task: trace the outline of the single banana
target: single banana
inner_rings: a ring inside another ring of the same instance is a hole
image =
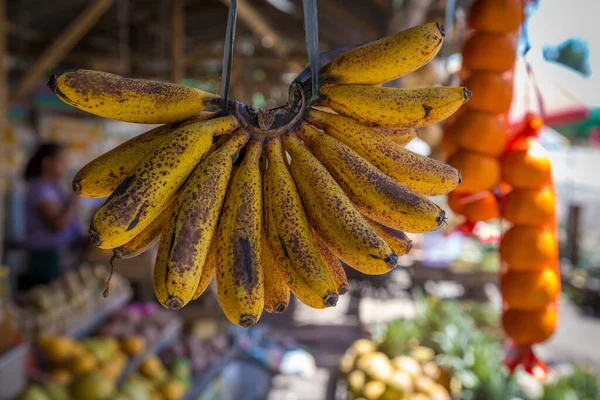
[[[173,132],[186,126],[198,123],[214,117],[216,113],[202,113],[179,123],[160,126],[135,137],[125,142],[88,163],[77,173],[73,181],[73,189],[75,193],[85,197],[97,198],[109,196],[142,160],[165,140]]]
[[[262,205],[262,185],[259,164],[263,143],[255,139],[249,142],[242,163],[235,173],[229,186],[216,237],[217,261],[216,279],[219,299],[224,312],[229,321],[239,326],[247,328],[255,324],[262,314],[264,302],[263,272],[261,255]]]
[[[219,96],[197,89],[182,85],[164,82],[128,78],[108,73],[96,71],[79,69],[80,70],[68,70],[62,73],[51,76],[47,86],[64,102],[79,109],[99,116],[121,121],[137,123],[161,124],[178,122],[192,117],[209,106],[218,104]]]
[[[327,266],[330,274],[336,285],[338,294],[342,295],[348,292],[349,286],[345,271],[339,259],[338,258],[318,235],[316,231],[313,230],[314,237],[322,258]]]
[[[312,124],[322,129],[328,134],[347,145],[384,173],[406,188],[421,195],[430,196],[445,194],[455,189],[462,181],[460,171],[449,165],[434,159],[414,153],[376,134],[369,128],[362,124],[344,116],[326,113],[312,109],[306,115],[307,120]]]
[[[163,231],[168,224],[170,218],[174,208],[175,201],[171,201],[149,225],[130,241],[123,245],[113,249],[114,259],[127,259],[132,258],[143,253],[158,242]]]
[[[200,275],[200,280],[197,287],[192,299],[195,300],[201,296],[206,290],[212,281],[215,275],[216,267],[217,263],[216,250],[216,240],[212,240],[202,268],[202,271]]]
[[[265,146],[268,163],[264,176],[263,192],[266,230],[266,235],[283,277],[287,284],[298,299],[309,307],[320,308],[335,306],[338,300],[337,287],[320,253],[294,181],[287,167],[280,138],[273,138]]]
[[[264,290],[264,310],[270,313],[282,313],[287,309],[290,299],[290,290],[286,283],[277,261],[265,234],[263,234],[262,245],[262,253]]]
[[[390,228],[382,224],[367,217],[365,217],[366,219],[373,228],[386,242],[394,251],[398,256],[401,256],[409,253],[412,248],[412,242],[404,232]]]
[[[431,61],[441,48],[444,37],[444,29],[436,21],[404,30],[392,36],[370,42],[347,51],[335,58],[323,67],[320,74],[321,80],[325,83],[374,85],[384,83],[410,73]]]
[[[470,98],[471,94],[465,87],[439,87],[412,89],[405,89],[352,85],[332,85],[322,87],[321,92],[325,104],[335,111],[372,127],[393,128],[416,128],[442,121],[452,115],[463,104]]]
[[[231,138],[197,167],[178,196],[172,216],[162,236],[154,269],[154,279],[155,291],[158,301],[169,309],[179,309],[187,304],[193,297],[198,287],[211,241],[215,232],[233,167],[232,158],[248,141],[248,135],[245,130],[239,129]]]
[[[439,227],[445,219],[444,211],[432,201],[405,188],[383,173],[353,150],[338,140],[315,129],[306,122],[301,122],[295,131],[316,157],[328,170],[361,213],[387,226],[400,230],[416,233],[429,232]]]
[[[415,138],[418,136],[418,130],[415,128],[404,128],[392,129],[378,128],[376,127],[372,129],[383,137],[401,146],[405,146]]]
[[[376,275],[386,273],[396,265],[397,256],[376,232],[371,228],[327,170],[294,135],[289,133],[283,136],[285,148],[291,156],[290,170],[298,189],[307,214],[316,231],[334,253],[345,263],[363,273]]]
[[[212,145],[213,136],[229,132],[237,128],[237,121],[233,116],[214,119],[185,127],[174,132],[151,153],[145,157],[111,195],[95,214],[90,229],[90,236],[93,243],[102,248],[114,248],[125,244],[142,231],[158,214],[177,192]]]

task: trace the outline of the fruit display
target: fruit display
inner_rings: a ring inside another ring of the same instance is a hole
[[[215,335],[204,339],[192,334],[183,335],[183,336],[175,342],[161,354],[161,358],[168,364],[172,363],[179,359],[185,359],[190,361],[192,373],[196,375],[202,372],[212,364],[220,360],[229,346],[228,341],[226,336],[222,334]]]
[[[135,355],[144,351],[146,347],[156,345],[161,339],[164,332],[175,326],[181,326],[182,322],[178,316],[165,310],[159,308],[153,304],[147,304],[133,303],[125,307],[117,310],[103,325],[97,333],[101,336],[115,338],[122,341],[125,347],[123,348],[129,355]]]
[[[448,194],[462,182],[460,170],[403,148],[414,134],[414,129],[447,119],[470,99],[471,93],[464,87],[442,87],[407,89],[380,87],[384,83],[407,74],[432,61],[444,41],[444,27],[432,22],[348,50],[321,54],[317,86],[308,68],[290,84],[288,105],[269,110],[259,109],[182,85],[127,78],[91,70],[70,70],[52,76],[48,84],[55,94],[68,104],[98,116],[127,122],[163,124],[126,142],[89,163],[74,177],[73,190],[86,197],[109,197],[92,218],[90,240],[102,249],[114,249],[114,259],[132,257],[159,240],[159,247],[154,269],[154,287],[158,301],[167,308],[177,310],[202,294],[214,276],[223,312],[232,323],[246,328],[255,324],[264,312],[284,312],[291,292],[302,302],[315,309],[335,306],[339,296],[348,290],[342,262],[365,274],[385,274],[397,265],[398,257],[410,251],[410,242],[402,232],[419,233],[435,230],[445,222],[445,211],[424,196]],[[321,85],[320,93],[312,93],[314,87]]]
[[[533,354],[530,346],[546,341],[556,330],[558,319],[557,302],[561,289],[558,255],[558,229],[556,221],[556,202],[550,161],[547,152],[536,140],[544,123],[538,116],[531,114],[527,116],[525,126],[510,145],[502,159],[502,179],[511,188],[505,198],[501,211],[502,218],[513,224],[500,241],[500,256],[503,263],[500,284],[502,296],[505,306],[502,318],[504,330],[514,343],[514,348],[507,359],[507,363],[512,369],[521,363],[527,371],[537,375],[545,375],[546,367]]]
[[[77,268],[68,272],[58,280],[46,285],[38,285],[16,299],[19,306],[19,317],[20,331],[28,338],[32,339],[43,333],[57,334],[74,329],[104,308],[110,301],[103,298],[102,294],[108,272],[107,266],[100,264],[92,265],[83,264]],[[132,295],[128,281],[118,274],[113,274],[111,286],[114,297],[123,297],[128,298]]]

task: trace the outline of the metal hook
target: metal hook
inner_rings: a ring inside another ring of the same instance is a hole
[[[312,80],[311,85],[312,91],[311,100],[318,100],[320,96],[319,91],[319,80],[320,62],[319,51],[318,28],[318,21],[316,0],[303,0],[303,6],[305,26],[307,49]]]
[[[227,26],[224,49],[224,53],[222,70],[221,93],[220,92],[221,100],[220,104],[223,111],[228,111],[229,96],[232,62],[234,46],[237,17],[237,0],[231,0],[230,5]]]

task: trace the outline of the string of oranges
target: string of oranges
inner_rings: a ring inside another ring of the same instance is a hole
[[[448,205],[456,213],[464,216],[468,225],[502,218],[514,225],[501,238],[500,255],[502,266],[500,285],[504,303],[502,321],[505,332],[518,350],[511,363],[507,363],[511,369],[522,363],[530,373],[535,365],[542,365],[534,356],[530,346],[547,340],[555,331],[558,319],[556,305],[560,289],[556,232],[556,201],[552,182],[550,161],[544,148],[534,139],[540,134],[544,120],[533,114],[527,115],[521,129],[515,134],[509,131],[507,119],[512,100],[512,69],[515,62],[518,30],[524,18],[524,2],[520,0],[476,0],[469,13],[469,26],[474,30],[463,46],[464,83],[472,90],[473,96],[465,108],[445,131],[442,151],[448,156],[448,163],[462,171],[463,183],[453,192],[448,195]]]

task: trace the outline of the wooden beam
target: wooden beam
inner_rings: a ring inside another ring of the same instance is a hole
[[[89,31],[108,8],[112,4],[113,0],[94,0],[61,34],[42,54],[18,84],[13,94],[10,99],[11,103],[17,101],[28,93],[50,69],[54,67]]]
[[[367,39],[371,40],[379,37],[382,33],[358,16],[348,11],[346,7],[342,5],[335,0],[328,0],[319,3],[322,8],[327,10],[338,18],[342,22],[347,25],[351,25],[360,31],[365,37]]]
[[[171,73],[172,74],[171,79],[174,82],[179,82],[184,78],[186,66],[184,57],[185,31],[184,0],[173,0],[172,4],[171,27],[171,64],[172,68]]]
[[[7,56],[6,47],[6,34],[5,30],[1,30],[0,33],[0,134],[3,135],[5,130],[5,126],[7,122],[8,107],[7,96],[7,89],[8,85],[7,78],[8,69],[6,61]],[[4,252],[4,244],[5,210],[6,206],[5,201],[5,191],[7,183],[7,177],[4,173],[0,172],[0,264],[2,263]],[[5,26],[6,18],[6,0],[0,0],[0,26]]]
[[[285,56],[289,53],[289,49],[278,32],[270,25],[249,1],[245,0],[238,0],[238,16],[248,27],[252,32],[260,38],[264,45],[265,43],[270,44],[269,48],[281,57]],[[231,0],[220,0],[229,7]]]

